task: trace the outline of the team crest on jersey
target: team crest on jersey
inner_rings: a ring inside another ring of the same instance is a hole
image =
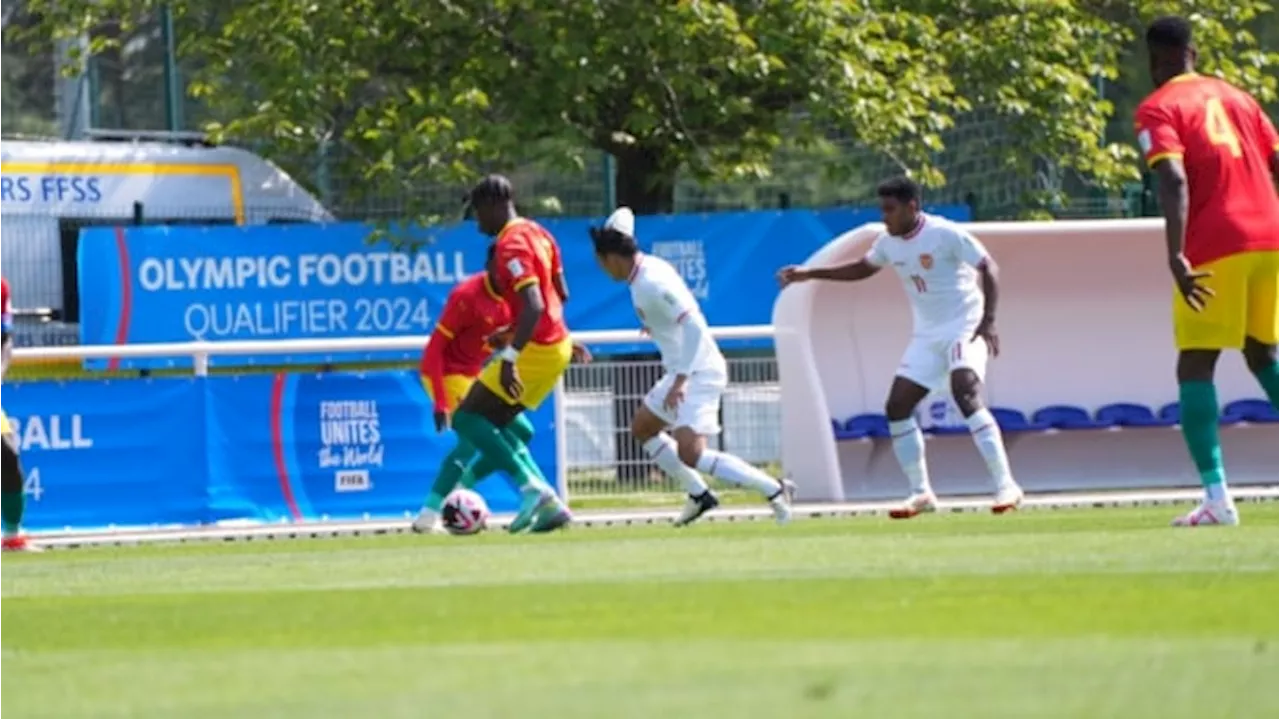
[[[934,263],[934,259],[932,255],[927,253],[919,255],[919,261],[922,268],[928,270],[932,268]]]

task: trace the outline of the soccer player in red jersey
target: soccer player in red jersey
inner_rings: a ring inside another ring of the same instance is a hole
[[[439,433],[449,428],[451,414],[457,408],[497,346],[506,344],[511,318],[509,307],[499,292],[495,260],[496,246],[490,245],[485,271],[467,277],[451,291],[435,329],[423,353],[420,369],[422,383],[434,406],[435,427]],[[444,533],[439,517],[444,500],[458,484],[469,488],[496,469],[493,462],[477,459],[478,453],[473,445],[459,436],[456,446],[444,459],[422,509],[412,526],[414,531],[425,533]],[[508,428],[514,436],[513,440],[526,447],[535,430],[529,420],[522,415],[514,418]]]
[[[2,486],[0,490],[0,515],[2,515],[3,531],[0,547],[3,551],[40,551],[38,547],[30,542],[20,531],[25,508],[24,477],[19,455],[20,443],[7,416],[0,409],[0,437],[2,441]],[[0,341],[0,376],[7,372],[12,348],[13,319],[9,285],[6,279],[0,278],[0,314],[2,318],[2,337]]]
[[[551,234],[537,223],[518,216],[509,179],[491,174],[473,188],[468,199],[481,232],[495,238],[498,281],[513,313],[515,328],[511,343],[500,351],[498,360],[488,365],[453,416],[454,430],[478,449],[481,455],[505,471],[521,489],[522,505],[509,530],[515,533],[531,527],[534,532],[550,531],[570,523],[571,514],[546,481],[528,453],[511,441],[510,424],[523,410],[537,408],[551,392],[577,352],[563,318],[563,302],[567,295],[558,246]]]
[[[1195,73],[1196,51],[1189,22],[1179,17],[1164,17],[1152,22],[1146,33],[1151,75],[1156,88],[1135,111],[1138,141],[1146,160],[1158,176],[1160,201],[1166,222],[1167,260],[1176,288],[1173,311],[1182,432],[1205,489],[1205,500],[1197,508],[1173,521],[1176,526],[1239,523],[1239,516],[1227,488],[1218,433],[1219,406],[1213,376],[1220,351],[1242,349],[1247,366],[1263,387],[1273,407],[1277,404],[1278,289],[1280,220],[1276,186],[1278,141],[1276,128],[1254,99],[1229,83]]]

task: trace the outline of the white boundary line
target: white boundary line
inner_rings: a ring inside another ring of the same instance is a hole
[[[405,534],[409,532],[410,519],[390,520],[334,521],[170,528],[110,529],[87,532],[60,531],[32,533],[32,539],[43,547],[65,549],[100,546],[227,541],[271,540]],[[1022,509],[1039,511],[1088,508],[1102,508],[1175,505],[1194,502],[1203,496],[1199,489],[1153,491],[1050,494],[1026,497]],[[585,511],[576,513],[573,526],[587,528],[660,525],[670,523],[678,513],[673,509],[655,510]],[[797,504],[794,509],[795,517],[802,519],[877,516],[886,514],[897,502]],[[773,519],[772,511],[766,507],[731,507],[716,510],[699,521],[715,523]],[[1280,499],[1280,486],[1234,488],[1231,492],[1237,501],[1270,502]],[[939,511],[945,513],[985,511],[991,504],[988,498],[966,498],[942,502]],[[490,529],[505,529],[512,519],[510,515],[491,518]]]

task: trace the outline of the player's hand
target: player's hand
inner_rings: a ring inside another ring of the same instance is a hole
[[[505,361],[501,361],[500,372],[500,383],[503,389],[509,396],[512,400],[519,400],[523,390],[523,386],[520,380],[515,364],[504,360]]]
[[[971,341],[977,341],[981,339],[985,342],[988,348],[990,356],[994,358],[999,355],[999,338],[995,327],[994,320],[989,321],[984,320],[978,326]]]
[[[668,410],[674,412],[685,399],[685,392],[684,383],[677,380],[672,385],[664,399],[663,403],[663,407]]]
[[[434,422],[437,433],[442,433],[451,427],[451,421],[450,412],[443,410],[437,410],[434,414]]]
[[[574,343],[572,347],[572,356],[573,360],[583,364],[588,364],[592,361],[593,357],[590,351],[585,345],[578,343]]]
[[[791,284],[805,281],[809,279],[809,275],[804,268],[797,266],[786,266],[778,271],[777,276],[780,287],[784,288]]]
[[[1208,271],[1198,271],[1192,268],[1185,256],[1179,255],[1170,260],[1170,269],[1172,273],[1177,287],[1184,300],[1193,311],[1199,312],[1203,310],[1209,299],[1215,295],[1214,291],[1202,282],[1213,275]]]

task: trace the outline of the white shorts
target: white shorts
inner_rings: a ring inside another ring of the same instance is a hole
[[[676,375],[668,374],[663,376],[644,397],[644,404],[652,413],[666,422],[669,428],[688,427],[698,434],[704,436],[711,436],[720,434],[719,414],[721,397],[728,384],[727,376],[720,372],[696,371],[690,375],[686,383],[684,400],[673,410],[663,407],[664,402]]]
[[[956,369],[971,369],[979,379],[985,381],[985,371],[988,359],[988,346],[982,338],[973,339],[972,330],[959,338],[941,339],[926,337],[914,337],[906,348],[896,374],[932,391],[944,391],[949,394],[949,377]]]

